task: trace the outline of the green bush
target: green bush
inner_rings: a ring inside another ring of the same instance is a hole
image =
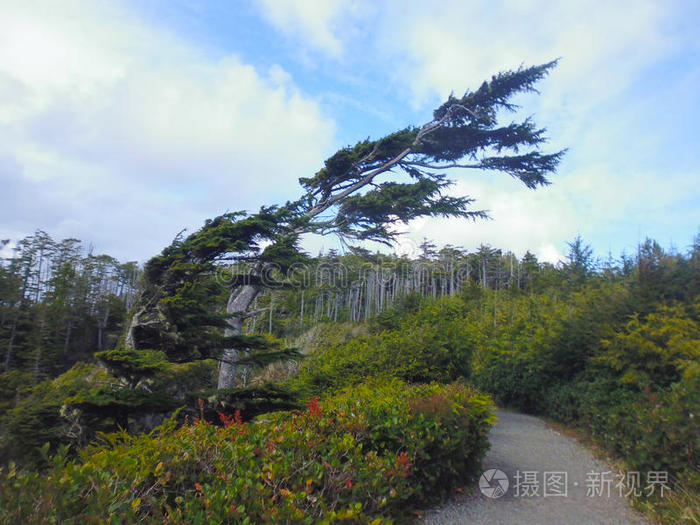
[[[465,302],[457,298],[446,297],[440,300],[426,301],[421,311],[408,313],[397,329],[392,329],[334,344],[319,349],[306,360],[297,379],[292,382],[295,386],[315,395],[363,382],[369,377],[397,378],[408,382],[453,381],[461,377],[469,377],[472,353],[475,343],[472,331],[467,323],[463,321],[466,310]]]
[[[677,501],[696,502],[695,508],[688,511],[700,514],[697,504],[700,487],[700,327],[692,305],[659,305],[656,310],[645,315],[619,316],[625,309],[625,294],[614,288],[608,290],[590,288],[574,294],[558,306],[545,297],[531,297],[536,309],[529,308],[530,319],[524,319],[522,308],[514,301],[503,309],[511,308],[510,318],[505,323],[477,324],[481,343],[474,355],[472,380],[477,387],[493,394],[497,402],[533,413],[539,413],[581,428],[600,445],[623,460],[630,471],[668,471],[674,490],[687,495]],[[667,515],[679,514],[676,509],[663,511]]]
[[[477,387],[492,393],[496,401],[502,405],[532,413],[539,413],[546,386],[545,378],[542,369],[541,362],[532,356],[531,352],[500,348],[494,345],[482,359],[481,365],[473,377],[474,383]]]
[[[34,378],[33,374],[29,372],[18,370],[11,370],[0,374],[0,418],[9,410],[15,407],[16,403],[24,397],[31,388]]]
[[[0,462],[6,462],[10,460],[19,461],[28,466],[42,466],[45,459],[39,451],[48,442],[52,451],[61,445],[68,445],[80,442],[82,427],[70,418],[64,417],[62,410],[66,398],[94,387],[94,385],[115,380],[105,370],[90,364],[78,363],[72,369],[55,379],[42,382],[28,390],[29,395],[17,403],[15,407],[7,411],[2,418],[3,433],[0,437]],[[99,430],[99,422],[93,422]]]
[[[40,454],[40,448],[49,443],[49,451],[55,451],[60,445],[67,445],[74,449],[82,446],[93,437],[96,431],[111,431],[116,429],[118,423],[125,427],[134,422],[122,408],[133,404],[135,415],[142,404],[151,409],[161,402],[163,414],[178,405],[183,405],[187,402],[185,394],[193,391],[211,387],[216,365],[214,361],[208,360],[182,364],[166,363],[154,377],[144,380],[150,389],[125,388],[121,381],[109,373],[106,369],[95,364],[79,363],[60,376],[26,389],[24,398],[0,418],[0,463],[6,463],[11,460],[29,467],[42,467],[45,463],[45,455]],[[81,407],[89,402],[91,411]]]
[[[689,318],[680,306],[663,307],[641,319],[635,316],[609,339],[603,341],[604,352],[591,361],[591,374],[603,378],[590,385],[610,384],[609,389],[588,388],[588,394],[583,396],[583,418],[608,447],[620,454],[632,468],[639,470],[666,470],[676,475],[687,476],[697,471],[700,463],[700,329],[698,323]]]
[[[343,521],[381,524],[407,517],[410,509],[445,492],[471,474],[488,446],[487,433],[493,417],[491,400],[460,384],[441,386],[435,384],[410,387],[396,380],[385,384],[376,383],[347,390],[327,401],[310,400],[306,411],[266,415],[267,419],[253,424],[222,414],[223,428],[200,421],[177,428],[172,419],[152,433],[134,437],[124,433],[104,435],[100,442],[83,451],[77,460],[67,461],[61,453],[54,458],[54,467],[44,475],[19,471],[13,466],[0,473],[0,521],[8,523],[80,523],[84,522],[129,523],[140,521],[178,523],[327,523]]]

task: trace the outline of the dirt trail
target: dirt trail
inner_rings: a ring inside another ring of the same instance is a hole
[[[498,469],[507,476],[508,488],[504,495],[496,498],[486,496],[477,486],[472,493],[457,498],[427,513],[421,523],[433,525],[459,524],[542,525],[575,525],[594,524],[598,525],[645,524],[650,523],[630,508],[626,499],[620,496],[621,486],[616,488],[619,478],[612,468],[596,458],[573,439],[553,429],[538,418],[514,413],[498,411],[499,420],[490,433],[491,448],[484,461],[484,470]],[[485,493],[498,493],[498,488],[506,486],[502,474],[494,473],[490,485],[483,484]],[[565,485],[561,474],[548,474],[548,484],[544,481],[545,473],[566,473]],[[646,487],[645,479],[641,481],[642,489]],[[543,495],[546,484],[547,496]],[[519,473],[520,481],[515,476]]]

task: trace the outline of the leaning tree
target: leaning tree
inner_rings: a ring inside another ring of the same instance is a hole
[[[553,62],[497,74],[474,91],[468,91],[460,98],[451,95],[433,114],[433,120],[419,127],[410,126],[376,140],[366,140],[336,152],[313,177],[299,179],[304,192],[299,200],[280,206],[266,207],[254,214],[226,214],[207,222],[202,229],[185,238],[180,238],[146,264],[143,289],[126,340],[127,348],[163,350],[171,360],[187,360],[210,357],[220,360],[218,388],[231,389],[250,366],[296,355],[293,349],[277,349],[261,339],[242,335],[242,326],[256,298],[269,286],[284,285],[284,270],[304,257],[297,244],[301,234],[337,234],[344,242],[375,241],[389,244],[397,233],[393,226],[421,216],[484,218],[487,212],[469,209],[474,199],[447,193],[454,181],[447,176],[459,170],[487,170],[506,173],[532,189],[548,184],[564,152],[543,153],[538,149],[546,140],[544,128],[538,128],[530,118],[502,125],[502,114],[518,109],[511,99],[518,93],[536,91],[534,87],[557,63]],[[230,273],[224,292],[228,297],[226,312],[217,311],[214,299],[222,294],[221,280],[216,278],[218,267],[245,262]]]

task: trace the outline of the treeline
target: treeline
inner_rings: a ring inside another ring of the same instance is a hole
[[[556,295],[569,292],[594,281],[623,282],[636,291],[635,312],[649,313],[659,300],[688,301],[698,289],[700,277],[697,270],[700,236],[686,252],[667,252],[655,241],[648,239],[631,255],[598,259],[581,238],[570,241],[566,260],[556,265],[540,261],[530,252],[519,258],[510,252],[482,244],[474,252],[448,245],[438,250],[434,244],[426,240],[420,245],[421,255],[412,259],[370,252],[361,248],[353,248],[344,255],[332,250],[287,269],[284,275],[274,277],[281,286],[270,288],[256,300],[252,315],[245,322],[246,334],[271,334],[290,342],[320,322],[362,322],[374,317],[411,297],[438,297],[453,296],[477,289],[494,291],[494,320],[499,309],[498,299],[508,294],[550,293]],[[107,255],[95,255],[77,239],[55,241],[41,230],[15,244],[13,256],[0,260],[0,372],[21,372],[22,383],[35,384],[44,379],[58,376],[78,361],[91,361],[94,353],[114,348],[125,332],[128,314],[137,291],[139,268],[135,262],[122,263]],[[225,312],[226,267],[220,267],[219,275],[211,278],[218,281],[222,292],[212,308]]]
[[[548,262],[539,262],[530,251],[521,258],[485,244],[473,252],[447,245],[438,251],[434,244],[426,240],[421,245],[421,255],[414,259],[370,252],[364,249],[352,248],[348,254],[339,255],[334,249],[301,265],[292,266],[285,276],[286,287],[270,291],[258,300],[256,307],[264,307],[265,312],[248,323],[248,331],[256,333],[271,332],[281,336],[298,334],[320,322],[362,322],[376,315],[410,295],[417,294],[423,297],[441,297],[458,294],[464,289],[475,286],[486,289],[505,290],[528,290],[544,279],[557,274],[557,268]]]
[[[422,243],[420,256],[414,259],[386,255],[355,248],[343,256],[332,250],[287,271],[285,277],[286,287],[270,290],[257,299],[254,309],[258,313],[246,322],[247,333],[272,333],[279,337],[294,338],[320,322],[363,322],[392,307],[409,296],[431,297],[435,298],[458,295],[467,290],[479,289],[495,291],[497,311],[499,295],[537,293],[547,290],[556,294],[570,292],[594,281],[625,282],[637,291],[635,311],[650,312],[658,300],[688,300],[698,288],[700,277],[697,270],[700,237],[684,252],[664,250],[656,241],[649,239],[640,244],[634,254],[622,254],[617,260],[610,255],[604,259],[596,257],[591,249],[580,236],[570,242],[566,259],[555,264],[540,261],[530,252],[519,258],[511,253],[482,244],[474,252],[448,245],[439,250],[427,240]]]
[[[55,377],[72,367],[76,362],[91,360],[94,352],[115,347],[124,330],[124,324],[135,293],[139,270],[135,262],[121,263],[111,256],[94,254],[91,247],[85,247],[79,240],[71,238],[56,241],[43,231],[38,232],[17,242],[10,257],[0,259],[0,371],[2,375],[3,390],[10,390],[15,386],[28,387],[45,379]],[[2,241],[2,247],[7,250],[9,241]]]

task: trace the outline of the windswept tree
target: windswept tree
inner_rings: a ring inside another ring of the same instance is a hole
[[[396,226],[418,217],[437,216],[476,219],[488,217],[485,211],[471,209],[473,198],[453,195],[448,191],[454,181],[448,175],[460,170],[486,170],[508,174],[532,189],[548,184],[564,152],[542,153],[539,148],[546,141],[545,129],[537,127],[531,118],[507,124],[500,123],[503,114],[518,109],[511,99],[518,93],[536,91],[534,86],[555,66],[557,61],[500,73],[474,91],[468,91],[461,97],[450,96],[433,114],[433,119],[419,127],[410,126],[373,141],[368,139],[336,152],[313,177],[299,179],[304,192],[299,200],[277,207],[265,207],[255,214],[226,214],[207,222],[203,228],[184,239],[179,238],[146,265],[144,288],[127,337],[128,347],[164,350],[170,359],[183,360],[213,356],[221,362],[218,383],[219,389],[233,388],[249,365],[291,355],[291,351],[259,346],[259,342],[242,335],[243,322],[255,300],[268,286],[284,285],[285,270],[303,257],[297,244],[301,234],[335,234],[348,244],[369,240],[389,244],[396,235]],[[233,262],[247,263],[246,269],[229,274],[227,312],[218,312],[212,298],[222,293],[216,268]]]

